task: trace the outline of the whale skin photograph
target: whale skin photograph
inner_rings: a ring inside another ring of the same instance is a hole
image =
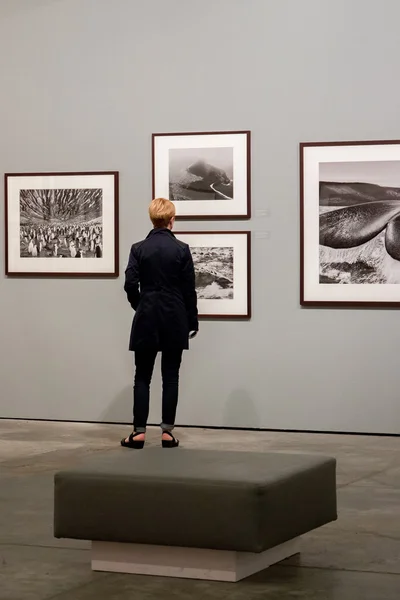
[[[152,134],[152,159],[153,197],[165,197],[176,204],[176,219],[248,219],[251,215],[250,131],[230,131],[226,132],[207,132],[170,134],[164,133]]]
[[[384,142],[308,144],[301,145],[301,184],[302,260],[301,299],[304,304],[315,302],[330,303],[399,305],[400,299],[400,142]]]
[[[320,163],[319,199],[320,283],[341,284],[400,283],[400,160],[389,163],[385,162]]]

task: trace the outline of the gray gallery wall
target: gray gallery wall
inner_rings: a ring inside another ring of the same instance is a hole
[[[0,5],[0,171],[120,170],[120,245],[122,274],[130,245],[149,230],[146,211],[151,194],[151,132],[245,129],[252,130],[253,219],[249,222],[211,222],[209,229],[249,229],[253,230],[253,319],[249,322],[204,322],[183,368],[179,422],[194,425],[383,432],[400,432],[400,312],[395,310],[302,310],[299,305],[299,213],[298,142],[400,138],[400,46],[399,39],[400,3],[396,0],[155,0],[1,0]],[[0,416],[105,421],[130,421],[132,358],[127,349],[131,312],[122,290],[123,280],[9,280],[0,275]],[[151,421],[159,421],[158,375],[155,379]],[[203,230],[204,223],[193,222],[179,227]],[[4,252],[1,240],[1,261],[4,274]],[[4,240],[4,225],[1,219],[0,237]]]

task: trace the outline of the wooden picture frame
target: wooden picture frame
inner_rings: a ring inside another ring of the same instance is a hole
[[[302,306],[381,307],[400,307],[400,140],[376,140],[369,141],[321,142],[300,143],[300,205],[301,237],[300,254],[300,302]]]
[[[199,317],[207,319],[251,319],[251,233],[247,231],[179,231],[175,232],[176,238],[190,245],[196,272],[196,287],[198,298]]]
[[[5,272],[8,277],[118,277],[119,273],[119,173],[115,171],[91,172],[6,173],[4,177],[5,195]],[[82,258],[78,263],[71,258]]]
[[[175,203],[177,220],[192,219],[200,220],[251,219],[251,131],[220,131],[212,132],[152,133],[152,190],[153,198],[158,197],[168,198]]]

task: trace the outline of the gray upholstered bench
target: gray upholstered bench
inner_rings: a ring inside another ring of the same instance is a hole
[[[261,570],[298,552],[298,537],[337,518],[336,505],[336,459],[313,455],[189,450],[179,449],[169,451],[150,447],[142,451],[128,451],[124,449],[96,456],[74,470],[59,472],[55,477],[55,537],[92,540],[92,569],[99,570],[235,581]]]

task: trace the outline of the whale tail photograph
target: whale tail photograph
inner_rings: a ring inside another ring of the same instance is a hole
[[[209,148],[178,148],[169,150],[169,184],[170,200],[175,202],[184,201],[213,200],[233,200],[234,194],[233,169],[233,147],[228,147]]]
[[[319,280],[321,284],[400,284],[400,161],[386,161],[320,162],[319,167]]]

